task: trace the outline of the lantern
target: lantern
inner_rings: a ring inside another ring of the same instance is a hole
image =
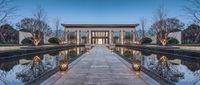
[[[132,67],[134,71],[139,72],[141,69],[141,62],[138,60],[134,60],[132,64]]]
[[[60,65],[59,68],[60,66],[60,71],[66,71],[68,68],[68,63],[64,61],[60,61]]]

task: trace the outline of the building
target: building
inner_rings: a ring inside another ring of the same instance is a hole
[[[128,44],[135,43],[135,28],[139,25],[137,24],[63,24],[61,25],[65,27],[65,42],[71,44],[87,44],[92,45],[99,44],[103,44],[107,45],[112,44]]]

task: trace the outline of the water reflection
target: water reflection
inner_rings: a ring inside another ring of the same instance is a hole
[[[13,61],[13,60],[6,62],[0,63],[0,80],[4,80],[8,85],[19,84],[23,84],[26,82],[33,80],[39,76],[59,66],[61,60],[62,61],[67,62],[74,57],[75,57],[80,54],[85,52],[85,48],[81,47],[79,48],[75,48],[61,51],[57,51],[46,54],[33,56],[25,56],[24,58],[17,60]]]
[[[119,47],[117,47],[113,50],[117,53],[121,54],[128,59],[130,60],[128,61],[139,60],[141,61],[142,68],[143,67],[154,72],[160,76],[161,76],[167,80],[174,82],[178,85],[189,85],[199,82],[200,78],[200,64],[197,60],[197,62],[192,62],[188,60],[176,59],[176,57],[171,56],[171,57],[158,54],[154,54],[146,52],[143,52],[135,50]],[[173,59],[169,59],[172,57],[173,57]],[[124,52],[121,52],[122,51]]]

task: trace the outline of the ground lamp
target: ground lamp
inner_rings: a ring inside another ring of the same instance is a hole
[[[68,63],[63,60],[61,62],[60,60],[60,65],[59,68],[60,66],[60,71],[66,71],[68,68]]]
[[[132,63],[132,67],[134,71],[139,72],[140,72],[141,68],[141,62],[138,60],[134,60]]]

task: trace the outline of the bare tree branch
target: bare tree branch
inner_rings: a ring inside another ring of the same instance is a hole
[[[140,19],[141,23],[142,34],[142,38],[146,37],[145,36],[146,31],[145,33],[146,25],[146,21],[144,17],[142,19],[141,17],[141,21]]]
[[[3,22],[4,23],[10,18],[13,16],[14,16],[15,13],[13,13],[17,10],[16,6],[11,6],[10,3],[12,3],[12,0],[0,0],[0,26]]]
[[[200,22],[200,1],[198,0],[187,0],[188,2],[188,4],[187,5],[183,7],[183,10],[187,13],[190,18],[191,16],[191,19],[195,22],[199,24]]]

